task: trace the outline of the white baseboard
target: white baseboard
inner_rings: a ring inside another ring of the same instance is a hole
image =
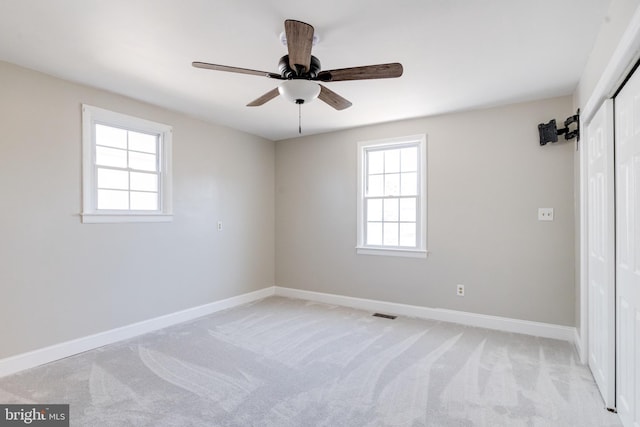
[[[263,289],[176,312],[88,336],[64,342],[29,352],[13,356],[0,360],[0,377],[4,376],[80,353],[170,326],[188,321],[226,309],[249,303],[275,294],[275,287],[268,287]]]
[[[575,342],[576,328],[552,324],[501,317],[444,309],[410,305],[336,295],[275,286],[275,295],[313,301],[371,311],[427,319],[449,322],[497,330]]]

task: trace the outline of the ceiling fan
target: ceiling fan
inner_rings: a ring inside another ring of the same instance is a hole
[[[301,21],[287,19],[284,23],[288,55],[283,56],[279,62],[279,73],[275,73],[202,62],[192,62],[193,66],[199,68],[253,75],[261,76],[284,81],[279,86],[254,100],[246,105],[251,107],[260,106],[280,95],[299,105],[306,103],[318,98],[337,110],[342,110],[352,106],[351,102],[317,82],[325,83],[339,81],[390,78],[400,77],[404,71],[401,63],[391,63],[330,70],[321,70],[320,60],[311,54],[314,37],[314,27]]]

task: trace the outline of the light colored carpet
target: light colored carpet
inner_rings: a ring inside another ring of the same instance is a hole
[[[0,379],[0,403],[70,403],[72,426],[272,426],[276,427],[443,426],[620,426],[616,415],[606,412],[588,368],[579,364],[574,350],[569,343],[432,321],[404,318],[385,320],[362,311],[277,297],[273,297],[130,340],[95,350]]]

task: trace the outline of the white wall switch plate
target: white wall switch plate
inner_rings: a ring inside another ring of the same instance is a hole
[[[538,211],[538,220],[541,221],[553,221],[554,219],[554,209],[552,208],[539,208]]]

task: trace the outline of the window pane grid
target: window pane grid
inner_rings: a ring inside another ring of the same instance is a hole
[[[364,204],[365,241],[367,245],[383,247],[402,247],[413,248],[417,247],[417,218],[419,217],[417,200],[419,192],[418,174],[418,144],[404,144],[391,147],[365,149],[365,187],[363,200]]]
[[[387,247],[391,246],[401,248],[412,248],[416,247],[417,226],[415,222],[372,222],[366,222],[366,243],[368,246]]]
[[[100,124],[96,124],[96,151],[95,168],[96,172],[97,208],[101,210],[129,210],[158,211],[160,207],[160,175],[159,136],[124,129]]]
[[[417,245],[417,197],[364,197],[365,202],[364,206],[365,212],[365,241],[368,246],[408,248],[415,248]],[[411,219],[405,219],[408,215]],[[403,206],[406,210],[403,212]]]
[[[366,180],[365,197],[370,196],[395,196],[399,195],[408,196],[417,196],[419,191],[417,162],[418,148],[416,144],[410,144],[395,148],[387,149],[366,149]]]
[[[357,237],[359,253],[370,255],[416,256],[417,252],[426,252],[426,188],[424,184],[426,168],[426,138],[424,134],[383,140],[359,142],[358,179],[358,226]],[[370,248],[381,252],[366,251]],[[415,250],[416,254],[408,254]]]

